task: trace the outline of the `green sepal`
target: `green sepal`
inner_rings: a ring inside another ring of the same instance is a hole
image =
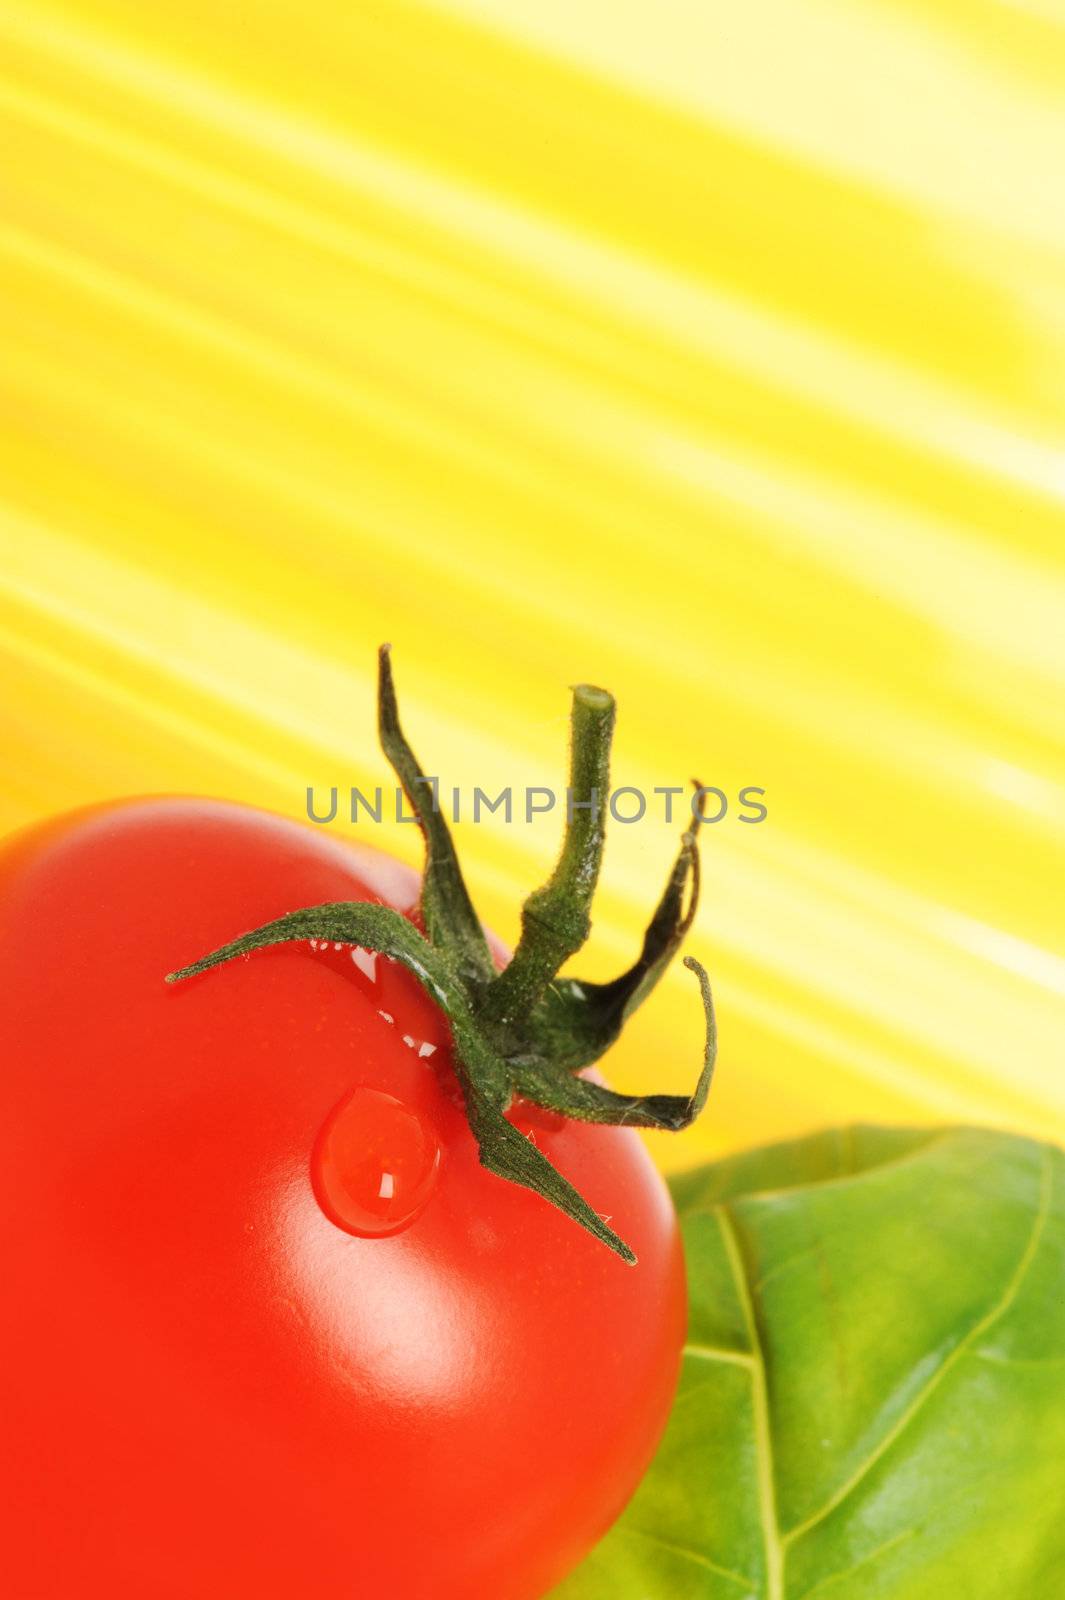
[[[598,1060],[619,1037],[628,1019],[654,988],[689,931],[699,903],[700,862],[697,838],[702,816],[697,810],[685,835],[665,889],[645,934],[639,958],[624,974],[606,983],[590,983],[575,977],[553,981],[535,1007],[528,1027],[538,1053],[550,1059],[554,1066],[576,1072]]]
[[[513,1097],[513,1069],[499,1056],[473,1014],[462,983],[450,958],[430,944],[405,916],[391,908],[364,902],[340,902],[303,909],[283,916],[236,939],[166,977],[168,984],[189,979],[266,947],[313,940],[363,947],[397,960],[411,972],[448,1018],[454,1042],[454,1064],[464,1095],[470,1126],[478,1145],[481,1164],[494,1173],[530,1189],[559,1208],[632,1265],[637,1260],[633,1252],[530,1141],[503,1116]]]
[[[717,1048],[716,1024],[708,976],[704,968],[691,957],[686,957],[683,964],[696,974],[701,985],[706,1021],[706,1038],[703,1067],[695,1089],[690,1096],[655,1094],[640,1096],[620,1094],[598,1083],[566,1072],[561,1074],[554,1064],[545,1065],[535,1060],[515,1063],[514,1085],[522,1095],[547,1109],[587,1122],[678,1132],[691,1125],[705,1105],[712,1080]]]
[[[430,944],[449,950],[466,982],[475,987],[490,984],[497,974],[482,926],[472,905],[448,825],[438,803],[438,796],[404,736],[400,723],[390,659],[390,645],[384,644],[379,651],[378,702],[378,734],[383,751],[395,771],[415,813],[423,835],[425,852],[420,903],[421,918]]]

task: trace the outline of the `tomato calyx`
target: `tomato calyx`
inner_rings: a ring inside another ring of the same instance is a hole
[[[698,1116],[708,1096],[716,1053],[716,1028],[708,974],[692,957],[683,962],[699,979],[707,1024],[703,1067],[692,1095],[622,1095],[576,1074],[600,1058],[663,973],[692,924],[699,893],[698,810],[694,813],[635,962],[625,973],[605,984],[557,977],[562,964],[583,947],[591,930],[590,908],[601,865],[615,701],[607,691],[584,684],[573,689],[569,801],[562,851],[551,877],[524,902],[520,939],[508,966],[498,972],[462,875],[448,826],[428,781],[401,729],[388,645],[379,651],[378,724],[383,750],[398,775],[422,829],[426,854],[420,902],[421,933],[401,911],[369,902],[338,902],[298,909],[239,937],[166,977],[169,983],[183,981],[264,947],[295,941],[322,940],[374,950],[407,966],[447,1017],[469,1122],[485,1169],[540,1194],[632,1265],[635,1254],[539,1150],[504,1115],[517,1095],[553,1112],[582,1121],[680,1131]]]

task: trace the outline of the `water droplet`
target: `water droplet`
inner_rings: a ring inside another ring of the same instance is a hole
[[[355,946],[351,952],[351,959],[355,965],[372,983],[376,983],[376,970],[377,954],[359,946]]]
[[[383,1091],[358,1087],[334,1109],[323,1128],[313,1155],[313,1185],[322,1210],[338,1227],[360,1237],[378,1237],[397,1233],[411,1223],[427,1203],[440,1169],[441,1149],[434,1130],[418,1113]]]

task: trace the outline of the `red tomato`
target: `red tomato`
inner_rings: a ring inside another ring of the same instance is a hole
[[[650,1459],[671,1403],[684,1333],[685,1298],[679,1238],[666,1190],[635,1134],[518,1110],[511,1116],[639,1254],[633,1269],[543,1199],[481,1169],[451,1067],[446,1023],[413,978],[388,959],[293,945],[267,950],[174,988],[163,974],[296,906],[371,898],[411,911],[418,891],[414,873],[296,823],[226,803],[163,798],[83,811],[15,837],[0,854],[0,1049],[4,1063],[0,1131],[3,1298],[0,1350],[4,1448],[0,1487],[2,1589],[15,1600],[372,1600],[537,1600],[586,1553],[623,1507]]]

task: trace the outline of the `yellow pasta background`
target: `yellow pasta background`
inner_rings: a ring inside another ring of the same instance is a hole
[[[601,681],[618,694],[617,784],[763,786],[769,819],[748,827],[732,812],[706,834],[704,901],[690,947],[713,969],[723,1037],[718,1082],[702,1125],[654,1150],[665,1163],[849,1118],[973,1118],[1065,1136],[1065,771],[1065,13],[1047,0],[657,0],[459,0],[437,6],[282,0],[8,0],[0,24],[4,204],[0,241],[4,413],[0,586],[2,828],[104,796],[159,790],[207,791],[302,816],[306,787],[387,782],[373,732],[374,647],[391,638],[407,728],[427,767],[467,790],[562,782],[569,683]],[[678,832],[655,813],[611,830],[590,971],[601,976],[632,955]],[[557,843],[558,816],[456,829],[478,905],[505,938]],[[608,1063],[617,1083],[679,1089],[697,1073],[702,1031],[695,984],[680,970],[665,982]],[[361,823],[358,835],[416,860],[414,829]]]

